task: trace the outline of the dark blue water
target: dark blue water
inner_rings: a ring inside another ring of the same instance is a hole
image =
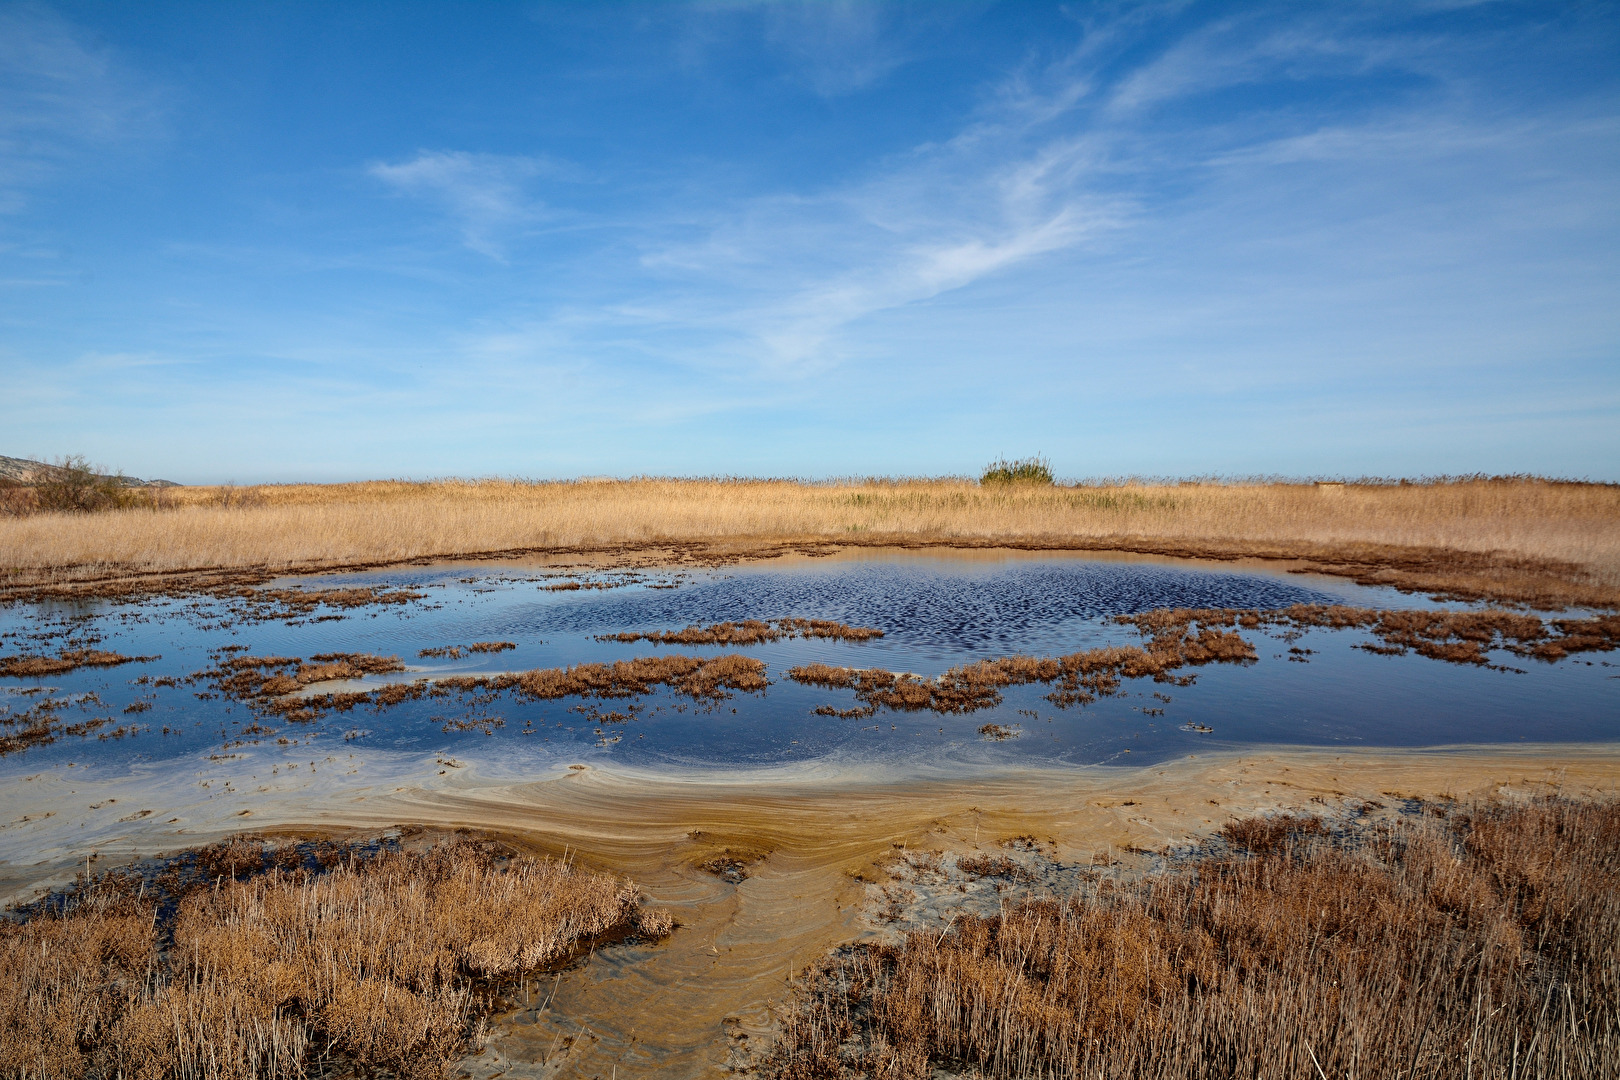
[[[655,588],[656,576],[606,591],[548,592],[543,574],[452,567],[311,579],[304,586],[383,584],[416,587],[427,597],[410,605],[271,621],[243,620],[240,605],[212,600],[161,600],[142,604],[16,605],[0,610],[0,655],[87,646],[162,659],[52,678],[0,680],[0,709],[15,715],[45,698],[63,701],[68,720],[111,718],[98,732],[0,758],[0,780],[51,765],[228,760],[230,754],[303,761],[336,748],[437,753],[488,762],[509,773],[593,758],[646,768],[756,766],[852,757],[949,769],[957,762],[1139,763],[1211,749],[1278,744],[1412,747],[1465,743],[1584,742],[1620,739],[1620,668],[1602,656],[1545,664],[1499,655],[1506,672],[1357,650],[1360,632],[1314,631],[1290,643],[1256,633],[1258,663],[1197,667],[1192,687],[1126,682],[1124,693],[1082,708],[1058,709],[1045,699],[1048,686],[1011,688],[999,707],[965,716],[886,712],[853,721],[813,714],[818,705],[854,706],[849,693],[798,686],[785,678],[787,667],[813,661],[936,675],[956,663],[1011,653],[1054,654],[1141,640],[1111,617],[1166,606],[1269,608],[1316,600],[1384,607],[1426,605],[1424,600],[1322,578],[1163,561],[1060,556],[956,557],[878,555],[685,574],[677,588]],[[244,646],[254,655],[310,656],[327,651],[399,655],[414,671],[368,682],[542,667],[668,652],[707,656],[739,650],[767,662],[772,686],[710,706],[662,692],[634,702],[430,700],[329,715],[309,725],[256,717],[246,705],[210,695],[207,683],[158,688],[137,680],[205,671],[223,645]],[[830,618],[886,631],[874,642],[788,641],[738,650],[597,642],[596,634],[785,615]],[[514,641],[517,650],[450,661],[417,658],[420,649],[489,640]],[[991,721],[1015,729],[1018,737],[990,743],[977,730]],[[487,730],[444,730],[457,722],[481,722]],[[633,712],[633,719],[602,721],[599,714]],[[1287,644],[1313,651],[1292,661]]]

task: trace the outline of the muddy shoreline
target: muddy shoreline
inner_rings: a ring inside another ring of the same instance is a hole
[[[896,850],[999,851],[1009,837],[1035,836],[1055,860],[1146,867],[1162,853],[1199,845],[1231,818],[1282,811],[1319,812],[1356,801],[1485,797],[1513,798],[1555,791],[1574,796],[1612,796],[1620,791],[1620,744],[1465,748],[1423,751],[1282,749],[1202,755],[1141,767],[987,770],[969,776],[896,778],[828,767],[657,775],[583,766],[540,780],[502,781],[455,768],[434,783],[290,791],[254,799],[250,815],[193,813],[173,824],[156,815],[131,817],[121,831],[99,835],[92,870],[206,843],[234,833],[343,837],[404,825],[485,831],[536,854],[563,855],[635,879],[652,902],[672,911],[682,926],[666,943],[605,953],[556,981],[548,1010],[519,1010],[499,1023],[491,1045],[467,1066],[476,1075],[556,1075],[532,1064],[566,1045],[564,1074],[703,1075],[770,1031],[773,1005],[786,996],[789,980],[838,946],[879,932],[866,914]],[[92,853],[70,842],[30,859],[15,833],[0,873],[0,894],[13,903],[70,879]],[[18,783],[0,796],[0,821],[49,812],[51,803],[110,798],[134,811],[144,801],[139,780],[78,781],[71,796]],[[716,858],[730,855],[743,867],[737,881],[714,871]],[[143,794],[156,803],[162,784]]]
[[[474,552],[449,552],[392,559],[302,564],[188,568],[174,571],[139,571],[103,566],[65,566],[36,571],[11,570],[0,573],[0,603],[87,599],[143,600],[163,596],[215,595],[290,577],[357,573],[390,568],[540,560],[558,570],[638,570],[658,568],[710,568],[796,557],[820,558],[847,552],[879,550],[957,552],[1061,552],[1116,553],[1229,563],[1254,562],[1295,573],[1324,575],[1457,601],[1496,601],[1553,611],[1575,606],[1612,610],[1620,607],[1620,589],[1592,580],[1589,570],[1574,563],[1507,554],[1376,544],[1173,541],[1139,537],[1059,537],[1019,539],[869,535],[857,538],[733,538],[711,541],[620,543],[595,546],[526,547]]]

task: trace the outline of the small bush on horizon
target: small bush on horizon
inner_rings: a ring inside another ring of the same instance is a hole
[[[1055,483],[1049,460],[1039,454],[1027,458],[1011,460],[1000,458],[988,465],[980,477],[980,485],[1020,483],[1051,485]]]
[[[126,507],[140,501],[138,496],[120,476],[103,474],[82,455],[70,455],[60,459],[35,486],[35,497],[38,508],[45,511],[69,511],[88,512]]]

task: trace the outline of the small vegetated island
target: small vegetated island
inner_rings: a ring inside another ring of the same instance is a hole
[[[941,1077],[1620,1077],[1620,809],[1614,753],[1589,746],[1563,759],[1460,754],[1444,759],[1238,752],[1131,773],[904,786],[794,779],[760,785],[624,780],[585,766],[487,802],[442,791],[413,818],[408,794],[376,813],[325,805],[303,824],[155,850],[110,867],[88,848],[43,871],[32,890],[17,858],[6,882],[22,899],[0,920],[0,1078],[446,1076],[527,1024],[544,1031],[532,1059],[552,1071],[697,1076],[719,1064],[790,1080]],[[1344,628],[1366,636],[1360,649],[1483,668],[1502,655],[1526,663],[1597,662],[1620,645],[1620,487],[1531,477],[1060,482],[1045,458],[995,461],[977,477],[827,481],[638,479],[543,483],[490,480],[200,488],[134,480],[83,461],[0,460],[0,599],[15,611],[46,603],[200,598],[229,605],[238,626],[311,624],[424,603],[417,585],[302,587],[289,575],[445,562],[567,558],[594,574],[727,565],[862,549],[1087,551],[1265,563],[1447,600],[1445,609],[1313,604],[1120,612],[1111,625],[1135,640],[1051,656],[1008,652],[930,676],[816,660],[772,670],[759,655],[786,646],[874,648],[890,629],[786,613],[595,633],[592,641],[633,655],[550,667],[518,666],[505,629],[393,656],[356,650],[275,655],[223,640],[206,670],[155,680],[246,715],[236,741],[412,703],[572,702],[597,725],[632,721],[588,703],[660,695],[720,714],[777,685],[833,695],[814,715],[834,721],[990,710],[1015,688],[1037,684],[1059,710],[1119,694],[1130,680],[1185,686],[1205,664],[1251,664],[1256,634]],[[41,754],[57,739],[122,737],[111,717],[78,721],[41,680],[148,663],[67,630],[4,642],[0,670],[21,703],[0,717],[0,758]],[[663,988],[707,1004],[643,1010],[623,978],[595,983],[604,949]],[[730,930],[750,902],[771,912],[761,949]],[[1018,728],[973,720],[983,747],[1018,746]],[[614,583],[574,576],[539,588],[580,597]],[[714,1038],[694,1043],[685,1017],[709,1009]],[[483,713],[443,729],[495,731],[504,720]],[[162,815],[148,808],[122,819],[142,828]],[[447,784],[464,763],[439,757]]]

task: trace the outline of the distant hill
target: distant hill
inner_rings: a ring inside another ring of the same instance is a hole
[[[59,471],[58,467],[43,462],[0,455],[0,481],[8,481],[25,484],[33,484],[48,480]],[[181,485],[164,479],[146,480],[125,476],[116,476],[125,487],[173,487]]]

